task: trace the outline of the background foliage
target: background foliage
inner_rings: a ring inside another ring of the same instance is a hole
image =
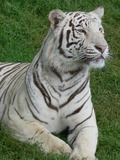
[[[98,125],[99,127],[99,142],[97,152],[97,157],[101,160],[119,160],[120,156],[120,151],[119,153],[120,145],[120,92],[120,0],[55,0],[19,0],[1,0],[0,5],[0,61],[12,62],[30,62],[38,51],[43,40],[47,32],[49,27],[48,16],[49,12],[53,9],[58,8],[64,11],[75,11],[79,10],[84,11],[90,11],[95,8],[102,5],[105,9],[105,15],[103,19],[103,24],[105,31],[106,38],[109,44],[110,48],[111,57],[104,68],[102,70],[92,71],[91,76],[91,85],[93,98],[93,102],[95,107]],[[0,159],[3,160],[67,160],[67,157],[63,155],[46,155],[41,151],[40,151],[36,145],[32,146],[17,141],[11,138],[8,134],[0,130]]]

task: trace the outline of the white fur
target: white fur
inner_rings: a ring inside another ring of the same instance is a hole
[[[30,143],[37,143],[45,152],[66,153],[70,154],[70,159],[74,158],[78,160],[96,160],[95,155],[97,143],[98,132],[95,115],[91,99],[91,95],[89,81],[89,70],[91,66],[95,68],[100,68],[104,66],[105,60],[108,56],[108,46],[103,54],[94,47],[97,45],[102,45],[107,46],[107,43],[102,33],[99,32],[99,27],[101,27],[101,18],[103,14],[103,9],[98,8],[98,9],[88,14],[81,12],[75,12],[71,14],[65,14],[59,10],[50,11],[49,18],[51,24],[51,28],[43,44],[39,53],[35,57],[31,64],[21,64],[17,70],[17,64],[12,64],[8,67],[4,67],[1,72],[3,76],[1,80],[2,91],[1,94],[0,115],[3,127],[9,129],[14,137],[22,141],[26,141]],[[77,31],[73,30],[77,38],[74,37],[72,29],[72,25],[79,25],[77,18],[81,15],[86,17],[91,23],[86,28],[84,21],[81,25],[86,32],[87,36],[76,28]],[[57,133],[62,131],[68,127],[69,127],[68,144],[53,135],[52,132]],[[8,76],[7,75],[11,70],[15,71]],[[82,47],[80,47],[80,43],[84,40]],[[70,45],[73,42],[78,42],[75,44]],[[59,40],[61,36],[63,40]],[[1,63],[1,68],[4,66]],[[102,57],[104,58],[97,59],[97,58]],[[71,59],[70,56],[74,56]],[[93,55],[93,59],[89,59],[92,57]]]

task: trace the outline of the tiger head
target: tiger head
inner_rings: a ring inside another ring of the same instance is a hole
[[[105,62],[105,60],[108,56],[108,45],[104,37],[104,31],[101,23],[101,19],[104,13],[104,8],[100,7],[88,13],[84,12],[69,12],[65,13],[60,10],[57,9],[50,12],[49,16],[49,20],[51,24],[51,34],[52,34],[50,42],[52,47],[51,48],[51,53],[48,55],[50,63],[54,68],[57,68],[61,70],[68,71],[75,70],[82,66],[91,66],[95,68],[100,68],[104,66]]]

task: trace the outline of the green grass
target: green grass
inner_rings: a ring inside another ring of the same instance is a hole
[[[49,13],[52,9],[57,8],[61,9],[64,11],[74,11],[76,10],[89,11],[101,5],[105,7],[105,15],[103,19],[103,23],[105,30],[106,38],[109,44],[112,57],[107,63],[105,68],[101,70],[92,71],[91,76],[91,84],[93,101],[96,113],[97,120],[99,129],[99,140],[97,152],[96,154],[99,160],[119,160],[120,158],[120,105],[120,17],[120,0],[55,0],[25,0],[27,1],[21,0],[1,0],[0,5],[0,61],[12,62],[30,62],[38,51],[43,40],[46,34],[49,27],[49,23],[47,18]],[[67,157],[63,155],[45,155],[36,145],[32,146],[17,141],[12,138],[4,132],[0,130],[0,160],[67,160]]]

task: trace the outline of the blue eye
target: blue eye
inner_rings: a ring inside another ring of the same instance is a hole
[[[103,28],[99,28],[99,32],[104,35],[104,31]]]

